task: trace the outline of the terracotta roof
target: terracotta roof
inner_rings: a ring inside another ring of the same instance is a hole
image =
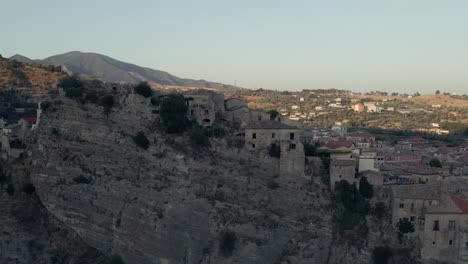
[[[452,199],[452,200],[463,213],[468,213],[468,201],[464,200],[454,196],[449,197]]]
[[[351,141],[345,140],[341,140],[339,141],[329,141],[326,143],[325,143],[323,147],[330,148],[330,149],[345,148],[350,148],[353,146],[353,142]]]
[[[26,120],[25,121],[31,124],[35,124],[37,122],[37,118],[35,117],[27,117],[22,119]]]
[[[267,121],[262,121],[252,122],[248,124],[245,128],[246,129],[298,129],[298,127],[294,126],[287,125],[277,121],[269,120]]]
[[[375,136],[367,132],[357,131],[355,132],[351,132],[347,134],[347,137],[355,137],[370,138],[374,138]]]

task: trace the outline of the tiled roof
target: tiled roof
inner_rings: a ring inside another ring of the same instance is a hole
[[[355,131],[357,132],[351,132],[347,134],[347,137],[355,137],[370,138],[374,138],[375,136],[367,132]]]
[[[27,117],[22,119],[26,120],[25,121],[31,124],[35,124],[37,122],[37,118],[35,117]]]
[[[468,213],[468,201],[464,200],[454,196],[449,197],[452,199],[452,200],[463,213]]]
[[[356,164],[355,160],[336,159],[332,159],[331,161],[331,165],[334,166],[355,166]]]
[[[262,121],[252,122],[248,124],[245,128],[246,129],[298,129],[298,127],[294,126],[287,125],[277,121],[269,120],[267,121]]]
[[[392,186],[392,191],[393,197],[399,198],[410,199],[434,200],[438,200],[440,197],[440,188],[438,184],[415,184],[411,185],[398,185]]]
[[[329,148],[331,149],[346,148],[350,148],[353,146],[353,142],[351,141],[343,140],[339,140],[341,141],[329,141],[326,143],[325,143],[323,147]]]

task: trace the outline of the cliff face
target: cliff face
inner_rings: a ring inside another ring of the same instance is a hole
[[[60,95],[52,101],[52,105],[42,116],[32,151],[31,180],[39,197],[47,210],[79,235],[86,243],[107,255],[119,253],[127,263],[362,263],[370,263],[372,249],[384,241],[378,221],[373,221],[368,238],[340,238],[333,230],[332,218],[333,210],[329,191],[319,183],[319,176],[313,179],[277,177],[276,167],[266,161],[260,162],[246,151],[231,147],[224,140],[212,139],[211,147],[197,148],[191,146],[187,135],[167,135],[162,132],[149,100],[134,94],[130,88],[108,86],[101,92],[113,95],[117,103],[107,115],[101,106],[89,103],[79,103]],[[131,138],[142,130],[151,142],[147,150],[137,147]]]

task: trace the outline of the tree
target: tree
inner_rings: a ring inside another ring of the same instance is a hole
[[[362,226],[366,225],[366,216],[368,212],[369,208],[369,203],[364,199],[356,188],[355,184],[351,185],[346,181],[342,180],[335,185],[334,199],[337,206],[335,217],[339,225],[341,230],[350,230]]]
[[[374,248],[373,252],[373,256],[374,264],[387,264],[390,258],[392,257],[393,253],[392,249],[391,248],[387,246],[382,246],[384,247],[378,247]]]
[[[399,232],[399,237],[401,240],[401,238],[403,234],[412,233],[415,231],[414,226],[407,218],[404,218],[397,223],[397,227]]]
[[[437,89],[435,92],[436,95],[439,95],[440,93],[439,89],[438,91]]]
[[[146,136],[145,135],[143,131],[139,131],[133,138],[133,140],[137,146],[146,150],[147,149],[148,149],[150,143]]]
[[[235,248],[235,246],[237,239],[236,234],[232,231],[223,231],[220,235],[219,240],[220,238],[219,244],[219,248],[221,253],[225,256],[230,256]]]
[[[59,81],[58,86],[63,88],[66,96],[72,98],[81,97],[83,93],[83,82],[76,76],[69,76],[64,78]]]
[[[317,148],[312,144],[308,142],[305,142],[303,143],[305,156],[316,156],[317,154]]]
[[[191,130],[190,133],[190,137],[191,141],[194,146],[208,146],[210,142],[209,143],[209,138],[203,127],[199,125],[194,125]]]
[[[187,122],[186,118],[187,106],[184,96],[180,94],[176,93],[172,93],[163,98],[161,102],[160,111],[160,115],[162,122],[166,129],[167,133],[179,133],[185,131]]]
[[[386,212],[386,207],[384,203],[383,202],[380,202],[376,203],[373,211],[375,215],[379,218],[383,218]]]
[[[111,95],[106,95],[101,98],[101,104],[104,108],[104,111],[107,113],[109,113],[112,108],[114,104],[114,97]]]
[[[429,163],[430,167],[433,167],[442,168],[442,164],[440,160],[436,159],[431,159]]]
[[[272,120],[276,119],[276,118],[279,114],[280,113],[276,110],[269,110],[271,111],[266,112],[270,114],[270,120]]]
[[[362,177],[359,183],[359,191],[362,196],[369,199],[372,198],[373,194],[373,186],[368,182],[367,177]]]
[[[125,264],[125,263],[119,255],[112,255],[111,258],[110,264]]]
[[[153,91],[149,84],[146,82],[140,82],[134,89],[135,92],[140,95],[146,98],[148,98],[152,96],[153,95]]]

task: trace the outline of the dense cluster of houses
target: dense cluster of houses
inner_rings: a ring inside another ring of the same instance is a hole
[[[217,111],[219,116],[230,122],[238,123],[239,135],[245,141],[244,148],[259,159],[268,160],[268,153],[274,147],[281,153],[275,161],[280,177],[311,177],[305,168],[308,160],[304,152],[304,141],[317,146],[318,151],[330,154],[330,188],[333,189],[336,183],[343,180],[356,184],[364,177],[383,195],[387,192],[391,194],[390,206],[392,213],[392,221],[395,227],[400,220],[405,219],[414,225],[415,231],[411,236],[421,240],[421,254],[423,258],[458,263],[468,263],[468,200],[468,190],[460,190],[452,181],[468,177],[468,158],[466,147],[435,147],[422,137],[413,137],[394,142],[378,141],[375,136],[365,131],[348,131],[346,127],[335,126],[330,129],[301,127],[299,123],[282,116],[271,119],[267,112],[247,107],[244,101],[238,98],[225,99],[220,96],[216,97],[219,102],[210,102],[216,96],[208,95],[203,100],[198,94],[189,105],[189,115],[201,124],[211,124],[204,119],[215,120]],[[451,166],[433,167],[428,165],[429,161],[435,158]],[[193,114],[199,112],[201,106],[210,117]],[[363,109],[373,109],[370,104]]]

